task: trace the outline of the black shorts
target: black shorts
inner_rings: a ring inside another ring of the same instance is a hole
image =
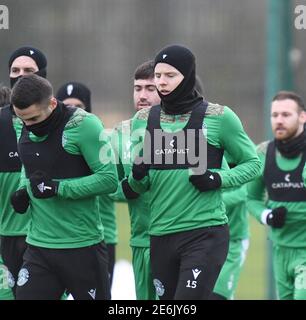
[[[208,227],[161,236],[151,236],[150,247],[151,262],[153,279],[157,294],[161,300],[170,300],[209,299],[214,287],[215,283],[227,256],[229,243],[229,232],[228,225],[221,225],[219,226]]]
[[[29,245],[24,255],[24,262],[18,276],[16,297],[17,295],[17,300],[59,300],[66,290],[77,300],[103,300],[110,299],[110,289],[108,271],[108,262],[106,245],[102,241],[101,243],[86,247],[69,249],[48,249]]]

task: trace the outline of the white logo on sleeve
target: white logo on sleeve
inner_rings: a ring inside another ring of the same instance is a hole
[[[192,271],[195,281],[201,272],[201,270],[200,270],[196,268],[197,269],[192,269]]]
[[[210,174],[209,179],[214,180],[214,176],[212,174],[211,176]]]
[[[88,293],[92,298],[93,299],[95,300],[96,294],[96,289],[90,289],[88,292]]]
[[[33,55],[34,53],[34,51],[32,50],[30,50],[30,54]]]
[[[167,54],[163,54],[162,58],[165,59],[167,56]]]
[[[42,183],[38,184],[37,187],[42,194],[45,190],[52,190],[52,188],[47,186],[46,187],[43,181]]]

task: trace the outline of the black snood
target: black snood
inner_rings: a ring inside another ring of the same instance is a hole
[[[58,103],[57,107],[53,110],[49,117],[44,120],[41,122],[31,125],[25,125],[26,129],[31,132],[35,135],[40,137],[48,134],[54,130],[60,122],[62,118],[62,104]]]

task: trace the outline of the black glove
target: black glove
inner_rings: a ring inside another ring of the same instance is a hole
[[[287,212],[287,210],[284,206],[273,209],[267,216],[267,217],[266,221],[268,225],[274,228],[281,228],[284,226],[286,218]]]
[[[135,199],[139,197],[139,193],[135,192],[130,186],[128,182],[128,178],[126,178],[121,182],[122,186],[122,189],[124,194],[126,198],[130,200]]]
[[[204,174],[200,175],[192,175],[189,177],[189,181],[193,184],[195,188],[202,192],[218,189],[221,185],[222,183],[220,175],[218,173],[207,170]]]
[[[26,212],[29,206],[30,199],[27,191],[26,188],[23,188],[11,194],[10,200],[11,204],[15,211],[16,212],[22,214]]]
[[[29,178],[32,191],[33,194],[35,198],[48,198],[52,197],[56,195],[58,190],[59,182],[51,180],[46,173],[38,170],[33,173]]]
[[[132,169],[132,174],[134,179],[137,180],[142,180],[146,175],[147,177],[150,166],[149,164],[145,164],[144,162],[138,163],[140,162],[140,158],[138,157],[136,157]]]

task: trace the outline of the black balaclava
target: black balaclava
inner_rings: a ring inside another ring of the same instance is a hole
[[[44,54],[39,50],[33,47],[29,46],[25,46],[20,48],[13,52],[9,60],[8,67],[9,65],[9,73],[10,71],[11,65],[12,65],[15,59],[21,56],[27,56],[33,59],[36,63],[39,70],[34,73],[41,77],[46,78],[47,74],[47,60]],[[10,77],[10,81],[11,87],[11,89],[21,76],[19,76],[14,78]]]
[[[75,98],[80,100],[84,105],[87,112],[91,112],[91,92],[88,88],[88,87],[81,83],[77,82],[69,82],[61,86],[57,92],[56,97],[58,100],[63,101],[66,99],[71,98]]]
[[[195,85],[196,73],[195,58],[191,51],[185,47],[180,45],[171,45],[162,49],[156,56],[154,62],[154,69],[158,63],[165,63],[172,66],[182,73],[184,77],[182,81],[174,91],[167,95],[164,95],[157,91],[161,99],[161,106],[164,111],[169,114],[183,114],[192,110],[195,104],[203,99],[194,89]]]
[[[276,148],[277,148],[282,155],[287,158],[294,158],[298,156],[301,153],[306,150],[306,136],[305,125],[302,133],[298,136],[285,142],[281,140],[274,139]]]

